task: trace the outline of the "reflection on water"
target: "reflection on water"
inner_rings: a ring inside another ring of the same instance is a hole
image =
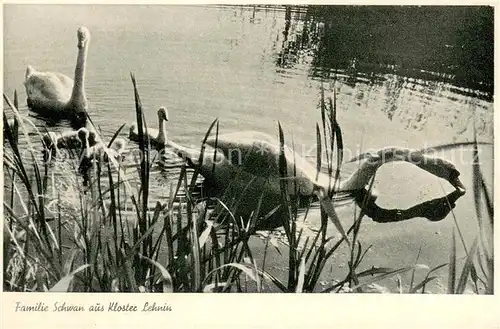
[[[369,71],[382,73],[390,70],[399,75],[416,77],[425,80],[442,81],[488,93],[491,98],[493,87],[493,7],[461,7],[425,6],[421,7],[395,6],[323,6],[309,8],[308,12],[312,22],[319,22],[321,38],[314,64],[319,67],[340,68],[348,68],[365,72]]]
[[[397,119],[405,129],[421,131],[429,121],[438,121],[456,132],[454,139],[459,139],[470,127],[471,119],[475,113],[479,135],[492,137],[491,112],[481,110],[489,109],[488,103],[478,102],[479,99],[491,101],[493,88],[492,9],[487,7],[464,8],[452,7],[402,7],[312,6],[306,10],[292,11],[292,7],[286,7],[282,46],[277,56],[277,67],[291,69],[306,62],[310,77],[337,81],[356,90],[356,103],[370,97],[370,92],[383,90],[385,99],[382,110],[389,120]],[[460,107],[452,106],[452,102],[465,105],[466,111]],[[417,52],[412,48],[418,45]],[[424,21],[416,19],[425,17]]]

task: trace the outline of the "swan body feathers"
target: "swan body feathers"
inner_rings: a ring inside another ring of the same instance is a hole
[[[26,73],[25,87],[26,89],[28,107],[32,108],[39,111],[50,111],[55,112],[64,110],[71,97],[73,85],[73,80],[63,74],[51,72],[37,72],[32,66],[28,66]]]

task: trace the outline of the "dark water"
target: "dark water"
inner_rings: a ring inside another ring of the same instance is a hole
[[[197,147],[209,125],[216,117],[220,118],[221,133],[242,130],[257,130],[276,136],[278,120],[305,156],[315,157],[315,124],[321,120],[317,107],[322,83],[330,96],[333,87],[337,89],[338,120],[342,128],[347,158],[367,149],[396,145],[416,148],[472,140],[474,122],[480,141],[493,141],[493,30],[492,9],[485,7],[468,8],[368,7],[337,6],[292,8],[176,6],[5,5],[4,13],[4,92],[11,96],[16,88],[19,93],[22,113],[27,113],[23,83],[25,68],[29,64],[40,70],[55,71],[72,76],[76,57],[76,28],[86,25],[92,33],[87,64],[86,89],[92,118],[108,138],[124,123],[132,123],[135,119],[133,92],[129,74],[134,71],[149,126],[156,126],[156,110],[163,105],[170,110],[169,137],[182,144]],[[381,170],[381,191],[387,193],[386,203],[410,206],[417,200],[443,195],[438,183],[427,183],[428,177],[405,170],[395,172],[390,169]],[[407,235],[417,234],[431,235],[430,231],[449,232],[450,225],[430,228],[417,224],[396,227],[392,233],[398,247],[410,241]],[[168,194],[166,176],[154,175],[155,197],[163,200]],[[488,187],[492,187],[492,150],[485,149],[483,155]],[[380,229],[370,228],[373,239],[380,242],[388,238]],[[447,245],[434,238],[428,246],[447,252]],[[470,165],[458,166],[467,181]],[[419,238],[413,238],[409,250],[418,250]],[[43,121],[33,119],[38,128],[46,127]],[[411,195],[401,197],[408,190]]]

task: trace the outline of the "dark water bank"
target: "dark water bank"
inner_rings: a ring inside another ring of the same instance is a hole
[[[306,7],[285,7],[287,24],[284,31],[285,39],[282,55],[278,61],[280,66],[289,66],[297,62],[298,54],[309,49],[313,57],[311,76],[327,78],[338,72],[347,72],[351,78],[361,77],[368,78],[371,83],[377,83],[377,75],[389,73],[411,78],[449,83],[459,88],[455,92],[468,94],[491,101],[494,88],[494,68],[493,64],[494,50],[494,7],[482,6],[310,6]],[[286,40],[291,24],[295,19],[304,21],[303,32],[291,41]],[[465,91],[460,88],[471,89]]]

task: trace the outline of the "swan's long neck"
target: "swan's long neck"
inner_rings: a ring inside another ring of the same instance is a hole
[[[347,191],[358,190],[363,188],[369,183],[371,179],[375,174],[376,170],[383,164],[373,164],[368,161],[366,161],[359,166],[347,179],[341,181],[339,186],[338,191]]]
[[[376,165],[368,162],[365,162],[359,167],[347,178],[340,181],[337,187],[335,187],[335,191],[340,192],[349,192],[361,189],[368,185],[371,179],[381,164]],[[316,180],[316,184],[328,191],[329,186],[333,188],[335,177],[331,177],[327,174],[320,172]]]
[[[165,143],[167,135],[165,127],[164,119],[160,116],[158,117],[159,123],[159,128],[158,126],[159,132],[157,138],[157,142],[161,143]]]
[[[88,136],[82,137],[84,136],[79,136],[82,144],[82,151],[83,157],[88,158],[90,158],[91,154],[91,151]]]
[[[78,51],[77,61],[75,69],[74,79],[74,83],[71,97],[69,103],[72,104],[83,104],[83,107],[86,108],[86,98],[84,89],[85,71],[85,65],[87,54],[87,48],[89,40],[86,40],[82,46]]]

